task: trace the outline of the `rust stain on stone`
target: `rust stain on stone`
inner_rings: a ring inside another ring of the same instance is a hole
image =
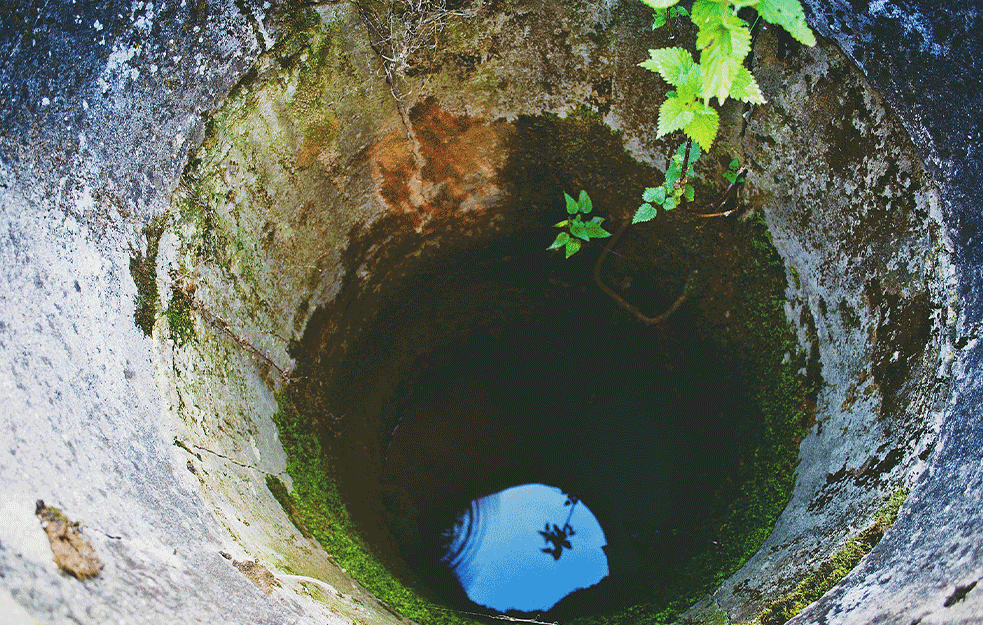
[[[483,215],[498,202],[501,192],[498,182],[499,169],[506,159],[502,140],[509,127],[504,121],[490,123],[464,116],[453,115],[441,109],[434,97],[416,103],[409,114],[422,163],[417,166],[409,141],[395,130],[368,150],[370,168],[378,199],[392,212],[412,215],[418,229],[427,231],[431,221],[448,219],[471,221]]]

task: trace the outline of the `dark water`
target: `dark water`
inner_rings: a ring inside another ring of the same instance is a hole
[[[686,564],[690,546],[710,542],[693,534],[708,510],[714,490],[735,466],[740,446],[738,424],[748,419],[748,406],[740,388],[729,385],[716,346],[701,339],[685,313],[667,327],[653,329],[615,316],[608,300],[578,293],[553,301],[547,292],[533,317],[492,329],[479,328],[417,360],[413,379],[404,392],[386,454],[383,482],[397,505],[390,524],[401,557],[453,604],[487,606],[495,610],[546,611],[568,593],[592,585],[609,574],[606,582],[560,603],[576,613],[591,611],[600,603],[622,604]],[[556,560],[542,548],[556,549],[539,531],[565,528],[565,492],[577,496],[575,534]],[[539,483],[539,495],[524,495],[524,507],[502,511],[517,495],[510,488]],[[595,534],[604,538],[594,547],[579,544]],[[581,561],[591,549],[595,557]]]

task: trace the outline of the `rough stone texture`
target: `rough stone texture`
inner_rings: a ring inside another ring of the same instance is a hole
[[[163,419],[148,341],[133,324],[134,287],[127,265],[143,224],[164,209],[189,149],[200,139],[204,113],[212,109],[270,41],[261,6],[201,3],[162,7],[147,3],[66,3],[6,7],[0,31],[0,221],[3,282],[0,327],[0,402],[4,415],[0,467],[4,491],[0,521],[0,587],[33,616],[45,622],[130,623],[213,622],[217,623],[350,622],[347,618],[310,599],[299,580],[288,584],[292,591],[266,596],[218,552],[223,549],[243,559],[248,557],[217,520],[185,466],[188,457],[171,445],[176,432]],[[40,498],[83,525],[104,568],[98,578],[82,582],[59,572],[33,508]],[[381,608],[367,617],[386,622]]]
[[[0,28],[0,274],[0,405],[8,416],[0,433],[4,499],[0,506],[0,606],[10,597],[36,619],[55,622],[349,622],[391,622],[394,617],[374,605],[319,549],[296,531],[263,482],[268,474],[285,480],[283,456],[269,421],[275,377],[262,357],[255,362],[212,325],[198,324],[202,347],[173,350],[162,322],[152,348],[131,320],[135,290],[128,268],[131,246],[142,246],[139,230],[164,210],[187,156],[203,138],[203,115],[216,109],[229,90],[279,35],[266,5],[190,2],[180,8],[143,3],[64,3],[13,9]],[[817,559],[872,516],[883,489],[919,477],[897,523],[877,548],[833,591],[797,618],[799,622],[973,623],[983,614],[983,551],[979,505],[983,491],[982,356],[977,342],[982,271],[977,191],[981,181],[976,114],[982,108],[977,37],[979,13],[971,3],[879,2],[811,2],[818,30],[836,39],[896,110],[938,187],[938,210],[947,228],[932,241],[925,229],[936,209],[929,189],[909,209],[923,220],[907,229],[920,244],[872,250],[881,264],[852,266],[853,278],[811,272],[825,261],[796,249],[791,220],[771,211],[778,246],[805,279],[792,304],[814,315],[824,363],[840,382],[819,400],[830,415],[867,443],[887,431],[886,441],[905,446],[907,459],[895,476],[868,490],[861,478],[881,460],[852,455],[827,465],[845,474],[823,487],[826,470],[805,465],[794,505],[807,506],[822,489],[853,489],[861,499],[849,528],[831,520]],[[547,110],[563,112],[587,100],[626,135],[626,143],[640,159],[656,163],[665,146],[652,142],[651,120],[631,111],[653,110],[659,90],[632,88],[649,77],[633,66],[653,40],[618,47],[619,35],[644,31],[644,11],[608,2],[554,7],[548,18],[516,6],[480,33],[486,43],[476,47],[467,32],[445,45],[461,62],[441,65],[404,86],[413,96],[442,92],[453,80],[486,86],[443,103],[448,110],[494,119]],[[931,389],[935,367],[927,349],[877,351],[877,343],[904,338],[903,327],[890,325],[906,302],[943,302],[950,276],[914,263],[948,234],[959,271],[954,384]],[[279,367],[291,365],[282,348],[306,319],[295,299],[278,300],[276,285],[262,297],[292,312],[281,319],[241,293],[225,300],[214,288],[230,277],[216,274],[200,294]],[[82,582],[59,573],[33,509],[41,498],[83,525],[105,567],[98,578]],[[896,361],[917,369],[914,385],[890,390],[836,351],[841,344],[888,371]],[[886,394],[911,391],[920,399],[912,430],[890,428],[877,419]],[[334,155],[302,141],[303,132],[284,141],[289,170],[331,169]],[[267,597],[220,552],[273,569],[285,566],[304,575],[274,574],[283,586]],[[297,272],[317,299],[329,297],[340,267],[328,261],[315,275]],[[177,236],[164,241],[157,278],[165,285],[183,250]],[[191,375],[187,399],[208,398],[178,415],[182,397],[174,378]],[[844,175],[878,187],[878,174],[851,163]],[[724,586],[707,613],[741,605]],[[818,424],[803,453],[828,453]],[[375,138],[401,128],[394,106]],[[882,145],[880,132],[860,118],[854,128]],[[902,166],[918,189],[929,187],[914,164]],[[910,456],[927,450],[937,428],[942,434],[922,466]],[[863,291],[865,271],[881,275],[881,286]],[[342,234],[369,211],[333,226]],[[755,180],[763,195],[780,181]],[[867,238],[855,239],[855,252],[870,252]],[[265,224],[256,222],[251,237],[259,244]],[[841,223],[843,237],[866,225]],[[905,262],[895,267],[885,258],[903,252]],[[255,332],[285,329],[279,340]],[[365,79],[384,95],[381,77]],[[752,133],[764,123],[757,116],[748,123]],[[771,593],[793,582],[793,571]]]
[[[839,51],[822,43],[811,50],[784,41],[770,28],[760,34],[755,51],[755,73],[769,102],[749,115],[743,147],[756,172],[749,175],[749,198],[766,212],[776,245],[791,273],[787,297],[789,317],[799,324],[800,341],[818,354],[824,381],[816,400],[816,424],[801,445],[795,494],[760,551],[745,567],[713,594],[736,622],[751,619],[765,604],[792,590],[807,572],[870,524],[877,510],[896,488],[909,486],[923,470],[938,431],[951,358],[947,352],[955,316],[952,306],[954,282],[934,184],[922,169],[908,137],[877,95]]]
[[[958,274],[958,322],[954,344],[959,349],[953,369],[953,383],[942,412],[940,438],[925,470],[894,525],[882,541],[841,584],[804,612],[795,622],[810,623],[977,623],[983,613],[983,593],[975,583],[983,577],[983,544],[979,503],[983,494],[983,423],[980,416],[980,381],[983,360],[976,336],[980,315],[980,217],[978,188],[983,177],[983,165],[975,154],[980,143],[977,113],[983,103],[978,31],[982,15],[977,3],[965,1],[944,4],[884,2],[808,2],[815,13],[812,23],[822,32],[837,40],[897,112],[940,188],[940,208],[953,245]]]

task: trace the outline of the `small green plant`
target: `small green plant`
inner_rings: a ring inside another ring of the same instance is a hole
[[[652,29],[655,30],[664,26],[668,23],[670,19],[687,16],[690,14],[685,7],[677,6],[672,6],[667,8],[661,8],[653,7],[655,11],[653,19]]]
[[[721,175],[732,185],[744,182],[744,178],[741,174],[741,166],[738,158],[734,158],[730,163],[728,169]]]
[[[586,191],[582,190],[577,201],[568,194],[564,193],[568,218],[556,224],[555,227],[566,229],[559,233],[554,241],[547,249],[551,250],[555,249],[564,248],[566,258],[570,257],[581,249],[583,243],[592,239],[610,237],[611,233],[604,230],[602,226],[603,218],[595,216],[588,221],[583,221],[583,216],[589,214],[592,210],[592,203]]]
[[[693,166],[700,156],[700,148],[698,144],[688,141],[678,147],[667,168],[664,182],[661,186],[646,188],[642,196],[645,203],[640,206],[633,217],[632,223],[646,222],[654,218],[657,213],[656,205],[660,206],[665,210],[671,210],[680,204],[683,198],[687,201],[694,201],[695,189],[689,182],[691,178],[695,178],[695,172]]]
[[[695,0],[690,13],[677,6],[679,0],[640,0],[655,11],[653,28],[664,26],[669,18],[688,14],[697,29],[696,47],[700,52],[700,62],[696,63],[688,50],[677,47],[649,50],[650,58],[638,64],[659,75],[676,89],[668,92],[659,112],[657,136],[662,137],[680,130],[690,139],[679,146],[669,161],[662,186],[645,188],[642,198],[644,203],[636,210],[632,223],[648,222],[657,215],[657,206],[670,211],[680,204],[683,198],[692,202],[696,193],[689,180],[695,177],[694,166],[702,151],[709,151],[719,130],[719,115],[709,103],[715,96],[720,106],[731,97],[753,104],[765,103],[765,99],[754,77],[743,64],[751,49],[751,26],[738,14],[742,9],[755,8],[760,18],[783,27],[796,39],[806,45],[815,45],[815,36],[806,24],[800,0]],[[744,181],[739,160],[735,158],[723,175],[731,187]],[[704,216],[728,215],[731,211]]]

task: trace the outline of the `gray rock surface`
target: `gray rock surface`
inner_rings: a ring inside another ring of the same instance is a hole
[[[983,177],[983,166],[975,154],[981,142],[977,110],[982,106],[979,25],[983,15],[977,3],[967,1],[950,3],[848,2],[809,2],[814,14],[812,22],[818,30],[835,38],[895,109],[940,187],[941,205],[958,266],[959,317],[955,343],[959,350],[938,444],[929,464],[889,534],[839,586],[797,617],[796,623],[975,623],[983,616],[983,545],[979,502],[983,496],[983,424],[979,407],[982,399],[979,383],[983,361],[979,345],[981,253],[979,184]]]
[[[202,139],[204,119],[278,35],[282,24],[269,4],[188,2],[184,4],[63,2],[11,9],[0,25],[0,404],[4,416],[0,433],[0,611],[16,622],[193,622],[244,623],[394,621],[341,572],[311,584],[287,574],[269,596],[219,552],[271,566],[284,550],[310,554],[305,576],[329,566],[319,549],[298,537],[266,492],[258,493],[255,507],[236,507],[266,474],[284,476],[275,436],[263,419],[242,426],[254,444],[245,447],[238,432],[206,438],[212,451],[179,449],[172,442],[195,432],[205,437],[214,411],[188,427],[170,418],[169,376],[194,370],[194,363],[157,359],[171,365],[168,372],[155,371],[151,344],[133,324],[134,284],[129,272],[131,251],[144,245],[141,228],[165,209],[186,159]],[[980,109],[979,10],[970,2],[879,2],[809,2],[815,28],[838,42],[893,107],[923,158],[939,192],[938,209],[953,247],[958,297],[952,386],[936,388],[937,415],[921,414],[940,435],[894,528],[853,573],[795,621],[805,623],[971,623],[983,616],[983,515],[983,414],[983,354],[979,345],[983,267],[978,191],[983,175],[978,157]],[[82,582],[58,571],[34,510],[37,499],[57,507],[80,524],[106,566],[99,577]],[[242,387],[267,416],[273,409],[267,388]],[[229,364],[230,380],[248,378],[249,361]],[[536,106],[563,110],[568,100],[553,93]],[[329,596],[329,608],[311,598],[314,585]],[[644,137],[628,134],[639,152],[645,152]],[[727,604],[722,594],[707,612]],[[282,531],[283,543],[269,540]]]

